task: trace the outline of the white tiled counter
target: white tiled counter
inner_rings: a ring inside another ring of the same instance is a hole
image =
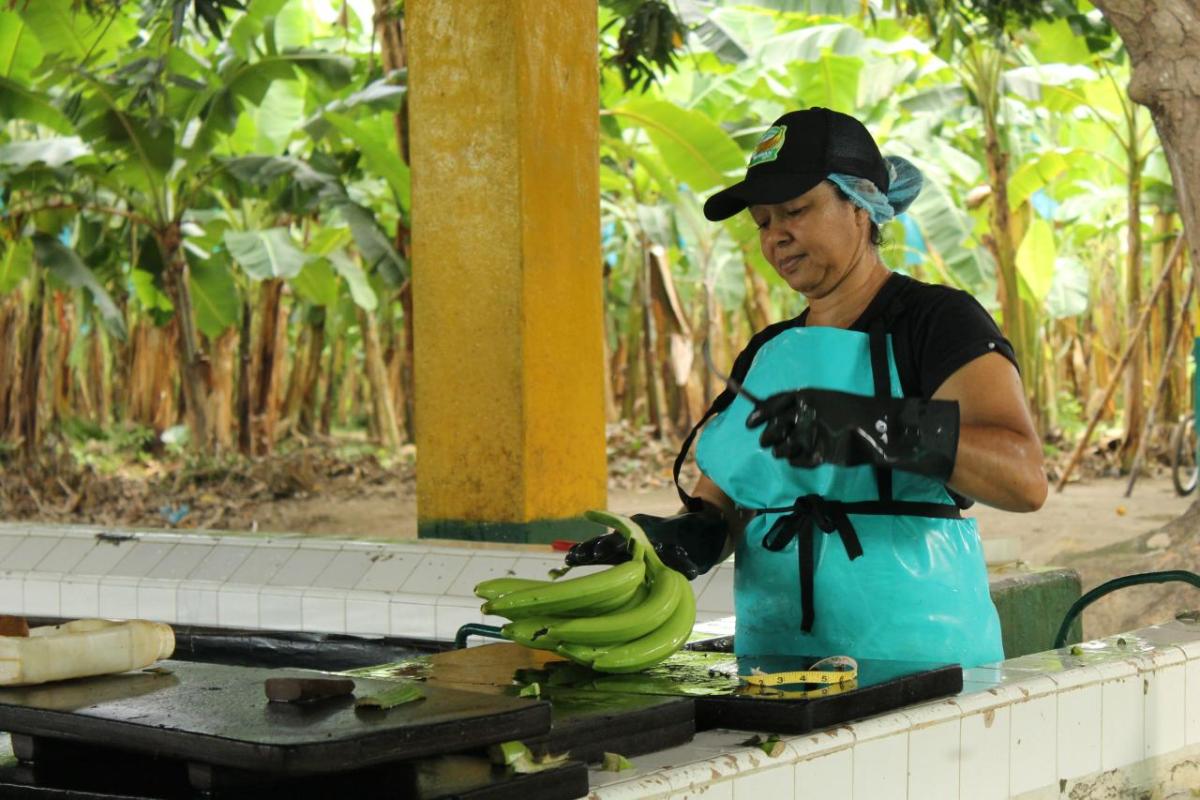
[[[691,744],[631,759],[636,769],[619,773],[592,771],[590,799],[703,797],[712,800],[807,798],[858,800],[986,800],[990,798],[1191,798],[1200,790],[1200,625],[1173,622],[1084,644],[1076,656],[1068,649],[1037,654],[965,671],[963,694],[808,735],[784,738],[784,753],[772,759],[756,746],[746,746],[747,732],[716,730],[699,733]]]
[[[114,532],[96,526],[59,526],[24,523],[0,523],[0,613],[28,616],[142,618],[183,625],[378,635],[450,642],[465,623],[504,624],[503,618],[483,616],[472,588],[483,579],[507,575],[545,579],[549,570],[563,566],[563,555],[545,546],[482,547],[473,543],[386,543],[286,535],[259,535],[230,533]],[[701,622],[732,615],[733,563],[726,563],[692,582]],[[579,568],[574,575],[601,568]]]

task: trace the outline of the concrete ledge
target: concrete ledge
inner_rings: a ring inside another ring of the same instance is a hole
[[[1004,651],[1007,658],[1015,658],[1026,654],[1046,651],[1054,647],[1054,640],[1068,609],[1081,595],[1081,583],[1078,573],[1072,569],[1052,568],[1032,568],[1023,566],[995,568],[989,575],[991,596],[1000,617]],[[1068,644],[1082,640],[1082,623],[1078,618],[1073,625]]]

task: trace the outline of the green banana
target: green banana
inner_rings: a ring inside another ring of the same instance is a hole
[[[561,642],[555,647],[555,652],[566,657],[575,662],[587,666],[591,666],[592,662],[600,655],[606,652],[607,648],[567,642]]]
[[[547,618],[534,617],[511,622],[501,627],[501,635],[508,639],[524,646],[539,649],[554,651],[560,642],[548,634],[548,629],[552,621],[557,621]]]
[[[629,591],[614,595],[590,606],[584,607],[562,615],[566,619],[590,617],[599,614],[617,613],[633,607],[644,601],[649,591],[644,582],[633,587]]]
[[[673,654],[687,641],[695,622],[695,599],[690,587],[686,587],[671,617],[659,627],[646,635],[626,643],[608,648],[606,652],[596,657],[591,666],[597,671],[614,673],[635,672],[650,667]]]
[[[636,553],[631,560],[602,571],[537,587],[517,590],[485,603],[482,608],[484,614],[496,614],[510,618],[564,614],[590,606],[636,587],[644,581],[647,562]]]
[[[494,600],[505,594],[515,591],[549,584],[549,581],[514,577],[501,577],[483,581],[475,586],[474,592],[477,596],[485,600]]]
[[[691,592],[685,577],[675,570],[665,569],[652,577],[653,582],[644,602],[628,610],[585,617],[564,620],[550,626],[550,635],[563,642],[593,645],[608,645],[629,642],[652,632],[669,619],[680,601],[684,592]]]

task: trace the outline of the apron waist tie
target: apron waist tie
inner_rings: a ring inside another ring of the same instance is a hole
[[[760,513],[784,513],[762,538],[762,546],[769,551],[776,552],[783,550],[793,538],[797,539],[802,619],[801,630],[806,633],[811,632],[815,619],[815,534],[817,529],[826,534],[837,533],[851,562],[864,554],[862,544],[849,517],[850,513],[874,515],[904,515],[943,518],[962,517],[956,505],[899,501],[878,501],[846,502],[826,499],[819,495],[811,494],[797,498],[791,507],[760,509]]]

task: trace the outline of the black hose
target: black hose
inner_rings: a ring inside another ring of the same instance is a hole
[[[499,627],[477,623],[467,623],[460,627],[456,634],[454,645],[455,650],[465,648],[467,640],[470,635],[474,635],[483,636],[488,638],[503,639]]]
[[[1067,612],[1055,640],[1054,647],[1056,649],[1064,647],[1072,625],[1083,609],[1100,598],[1119,589],[1135,585],[1173,582],[1177,581],[1188,583],[1200,589],[1200,575],[1186,570],[1169,570],[1167,571],[1141,573],[1113,579],[1089,591],[1076,601]]]

